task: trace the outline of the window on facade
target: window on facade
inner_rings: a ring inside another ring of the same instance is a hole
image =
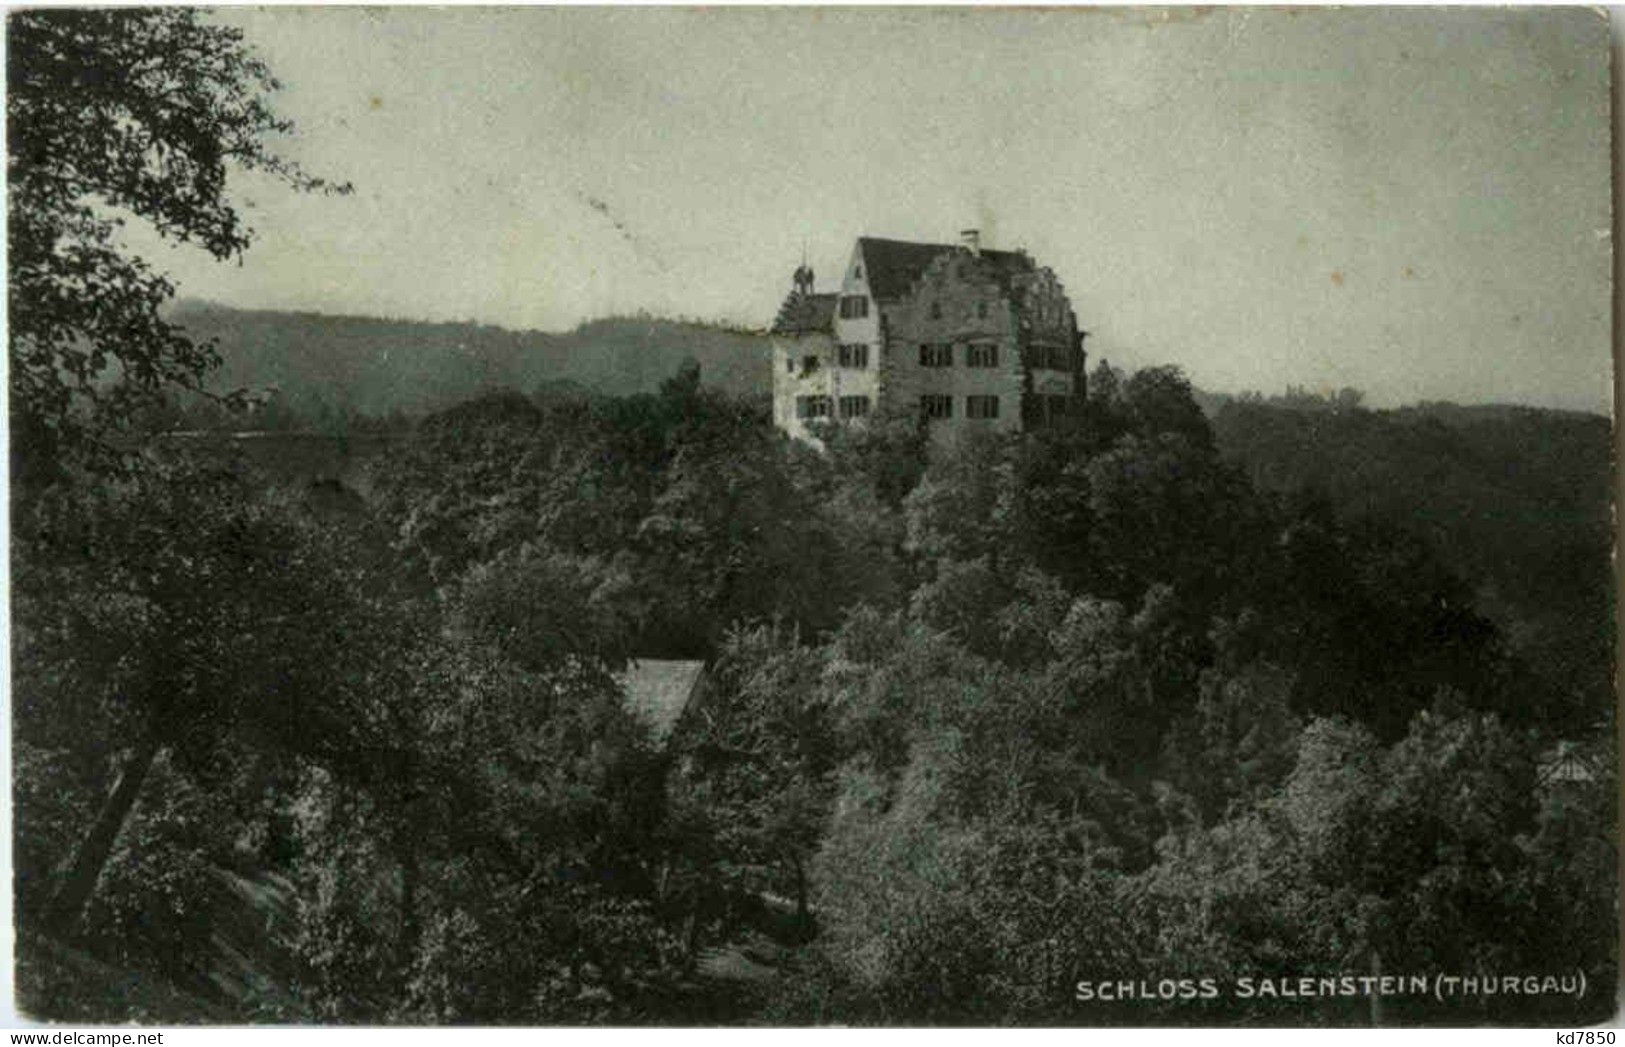
[[[847,368],[867,368],[869,359],[869,346],[864,344],[843,344],[838,347],[839,366]]]
[[[952,410],[953,402],[952,397],[947,395],[927,394],[920,397],[922,416],[928,419],[947,419],[952,417]]]
[[[802,372],[804,375],[813,373],[818,371],[820,367],[820,361],[818,357],[814,355],[807,355],[802,358]]]
[[[1034,368],[1058,370],[1070,370],[1070,355],[1065,348],[1051,345],[1037,345],[1032,347],[1032,359]]]
[[[941,304],[937,302],[933,302],[930,307],[929,314],[931,319],[942,319],[942,309]]]
[[[787,372],[793,374],[795,371],[795,360],[793,356],[789,356],[786,361],[787,365]]]
[[[977,316],[980,318],[986,318],[988,315],[988,308],[987,303],[983,301],[978,301],[976,308]]]
[[[839,308],[841,319],[857,319],[866,317],[868,313],[868,300],[866,296],[845,296],[841,298]]]
[[[861,395],[843,396],[839,398],[839,416],[843,419],[863,418],[868,416],[870,412],[870,397]]]
[[[1028,426],[1035,428],[1061,425],[1071,414],[1075,402],[1071,396],[1060,394],[1036,394],[1023,401],[1023,417]]]
[[[966,397],[966,414],[968,418],[977,419],[991,419],[999,417],[999,397],[995,395],[971,395]]]
[[[831,397],[813,395],[811,396],[798,396],[796,402],[797,418],[803,420],[827,418],[831,416]]]
[[[972,344],[967,347],[966,354],[966,367],[996,367],[998,363],[998,346],[989,344]]]
[[[947,367],[952,366],[953,359],[952,346],[947,344],[920,344],[920,365],[927,367]]]

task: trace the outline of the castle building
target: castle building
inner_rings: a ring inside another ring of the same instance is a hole
[[[1050,269],[1038,266],[1025,252],[983,250],[976,230],[967,230],[958,245],[908,242],[864,237],[856,240],[836,293],[816,293],[813,270],[803,263],[771,329],[775,425],[795,437],[815,443],[819,423],[861,424],[876,417],[919,417],[929,422],[934,439],[970,429],[1014,431],[1052,425],[1071,414],[1085,387],[1084,337],[1063,288]]]

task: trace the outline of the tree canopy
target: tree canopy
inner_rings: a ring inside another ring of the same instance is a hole
[[[172,384],[197,389],[217,358],[211,345],[195,343],[159,312],[174,293],[172,281],[119,243],[119,231],[130,215],[148,222],[166,239],[196,245],[221,260],[242,254],[254,237],[226,190],[230,169],[265,171],[299,190],[344,192],[349,188],[313,177],[273,151],[270,141],[293,128],[271,108],[269,97],[280,85],[233,28],[210,23],[199,9],[177,8],[44,9],[13,12],[8,19],[8,160],[10,409],[18,464],[40,468],[45,457],[90,449],[107,458],[110,433],[129,420],[133,411]]]

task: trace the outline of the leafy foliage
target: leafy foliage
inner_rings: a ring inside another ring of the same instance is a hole
[[[225,194],[228,168],[262,171],[302,190],[338,190],[272,152],[266,140],[293,129],[269,108],[268,97],[279,85],[232,28],[209,24],[196,9],[38,10],[14,13],[8,20],[8,171],[10,399],[14,446],[34,469],[49,466],[51,457],[76,450],[112,451],[107,434],[172,385],[198,389],[217,360],[212,347],[195,343],[158,311],[175,291],[169,280],[120,246],[116,235],[128,214],[143,218],[167,239],[195,244],[221,260],[242,253],[253,237]]]

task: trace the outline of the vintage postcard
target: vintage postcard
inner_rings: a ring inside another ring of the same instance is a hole
[[[7,36],[12,851],[17,1021],[60,1024],[454,1026],[1542,1026],[1575,1029],[1613,1019],[1619,982],[1611,478],[1613,220],[1607,14],[1566,8],[282,8],[13,8]]]

